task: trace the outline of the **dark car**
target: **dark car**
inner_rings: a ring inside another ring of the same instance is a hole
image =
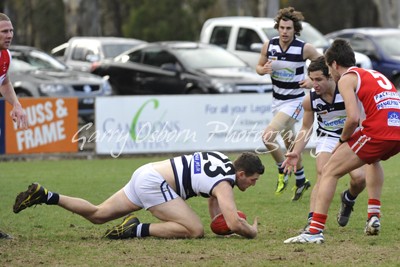
[[[12,84],[18,97],[79,97],[79,116],[86,118],[90,118],[94,112],[94,98],[98,96],[110,95],[112,90],[107,78],[103,78],[99,76],[88,73],[74,71],[50,55],[36,48],[27,46],[12,46],[10,50],[12,57],[9,73]]]
[[[372,68],[382,73],[392,81],[398,90],[400,90],[400,29],[394,28],[354,28],[352,29],[346,29],[330,33],[326,35],[327,38],[332,39],[341,38],[349,41],[354,50],[365,54],[370,57],[372,64]]]
[[[102,76],[110,76],[109,80],[116,94],[125,95],[148,94],[187,94],[210,93],[229,93],[252,92],[264,93],[272,90],[272,84],[269,77],[260,76],[246,63],[231,53],[217,46],[195,42],[171,41],[142,44],[118,56],[112,60],[103,60],[92,72]]]

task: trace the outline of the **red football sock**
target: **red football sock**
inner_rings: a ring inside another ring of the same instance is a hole
[[[320,232],[323,232],[327,218],[327,215],[314,212],[312,218],[310,226],[309,231],[311,234],[316,234]]]
[[[376,217],[380,218],[380,210],[381,204],[380,200],[376,199],[369,199],[368,202],[368,220],[373,216],[378,216]]]

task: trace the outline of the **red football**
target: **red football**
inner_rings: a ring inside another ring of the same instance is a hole
[[[227,235],[232,234],[232,232],[228,227],[222,213],[218,214],[212,219],[210,226],[210,227],[213,232],[218,235]],[[239,217],[240,217],[246,220],[247,217],[246,216],[243,212],[239,211],[238,212]]]

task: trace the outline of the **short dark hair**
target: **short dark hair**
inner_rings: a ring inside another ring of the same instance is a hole
[[[256,173],[260,174],[260,175],[264,173],[265,168],[260,159],[255,153],[249,152],[243,152],[233,163],[234,166],[236,171],[244,171],[246,176],[250,176],[255,174]]]
[[[300,36],[300,33],[303,29],[301,21],[303,21],[304,17],[301,12],[297,11],[292,7],[288,7],[279,10],[277,15],[274,19],[276,23],[275,22],[274,28],[278,30],[279,29],[279,25],[281,20],[287,21],[292,20],[294,25],[295,35]]]
[[[325,53],[325,57],[326,63],[330,66],[332,65],[333,61],[336,61],[336,65],[337,64],[343,67],[350,67],[355,66],[356,61],[354,52],[351,46],[347,40],[338,38],[338,39],[334,40],[334,41],[331,46],[327,49]]]
[[[308,67],[308,74],[309,76],[310,72],[318,71],[322,71],[322,73],[325,77],[330,78],[329,69],[325,61],[325,57],[323,56],[321,56],[316,59],[312,60],[309,66]]]

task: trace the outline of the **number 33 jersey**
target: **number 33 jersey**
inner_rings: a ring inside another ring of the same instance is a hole
[[[213,188],[221,182],[226,181],[230,183],[232,187],[235,185],[236,173],[232,162],[227,156],[219,152],[197,152],[191,155],[184,155],[170,159],[174,173],[177,192],[176,193],[184,199],[187,199],[194,196],[210,197]]]

